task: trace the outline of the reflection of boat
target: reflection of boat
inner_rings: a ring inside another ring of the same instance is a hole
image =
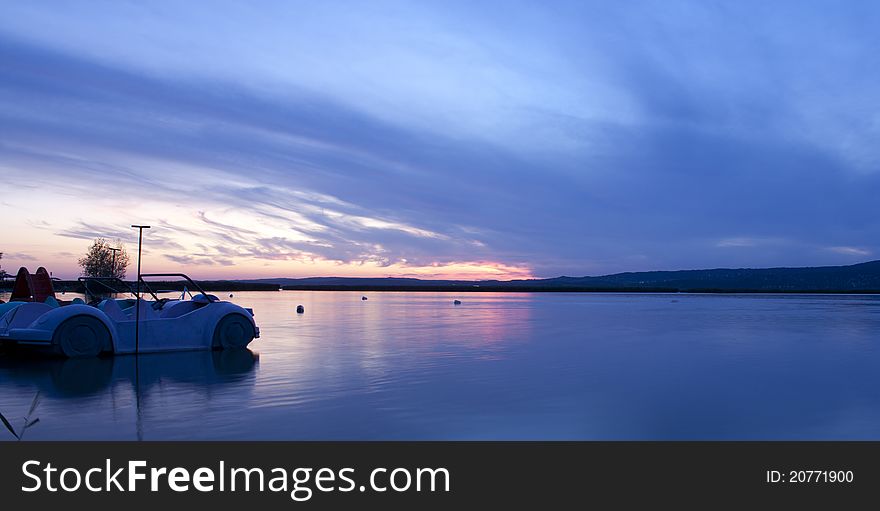
[[[141,392],[148,392],[152,386],[169,381],[208,386],[237,382],[252,375],[259,357],[246,348],[241,350],[193,351],[174,353],[143,354],[136,357],[81,358],[75,359],[53,359],[19,356],[0,356],[0,380],[19,384],[34,385],[49,396],[64,397],[77,397],[91,395],[106,389],[114,382],[129,382]]]
[[[259,337],[259,330],[254,321],[252,311],[208,294],[184,274],[144,274],[138,279],[152,299],[114,299],[105,291],[106,298],[87,304],[81,299],[62,303],[56,299],[48,273],[41,267],[33,276],[23,267],[18,273],[10,303],[0,304],[0,344],[24,345],[43,348],[68,357],[93,357],[103,353],[135,353],[203,349],[244,348],[255,338]],[[159,298],[143,277],[176,277],[184,279],[192,289],[200,291],[186,300],[184,292],[179,299]],[[98,284],[115,292],[105,281],[126,284],[119,279],[81,278],[88,296],[101,296],[89,289],[89,284]]]

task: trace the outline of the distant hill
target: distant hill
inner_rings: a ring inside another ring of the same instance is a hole
[[[713,291],[812,292],[855,292],[880,291],[880,260],[855,265],[793,268],[743,269],[719,269],[641,272],[630,272],[598,277],[561,277],[539,281],[551,286],[572,287],[584,286],[605,288],[626,287],[657,287],[673,289],[680,291]]]
[[[279,285],[285,289],[320,290],[481,291],[652,291],[683,292],[779,292],[880,293],[880,260],[855,265],[793,268],[741,269],[715,269],[668,271],[630,272],[601,276],[569,277],[565,276],[546,279],[499,281],[424,280],[412,278],[366,278],[320,277],[294,279],[286,278],[247,280],[242,282]]]

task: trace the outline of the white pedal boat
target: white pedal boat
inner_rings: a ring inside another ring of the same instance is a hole
[[[141,283],[146,288],[140,300],[107,298],[90,305],[79,299],[63,306],[54,296],[47,296],[41,301],[13,301],[0,305],[0,344],[41,348],[56,354],[72,358],[97,356],[103,353],[120,354],[175,351],[244,348],[254,339],[259,337],[259,329],[254,321],[252,311],[206,293],[185,274],[145,274],[141,277],[176,277],[185,279],[190,289],[199,290],[188,298],[182,293],[179,299],[158,298],[143,279]],[[88,287],[89,280],[94,284],[102,279],[79,279]]]

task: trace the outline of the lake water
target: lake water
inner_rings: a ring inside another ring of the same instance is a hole
[[[716,295],[531,293],[368,293],[364,302],[360,292],[238,292],[231,301],[253,308],[263,335],[245,352],[204,352],[114,357],[92,360],[25,360],[0,354],[0,411],[18,425],[37,391],[41,397],[35,416],[41,421],[26,432],[26,439],[435,439],[652,439],[880,439],[880,296]],[[297,304],[305,305],[305,314],[295,314]],[[0,439],[13,439],[2,428]]]

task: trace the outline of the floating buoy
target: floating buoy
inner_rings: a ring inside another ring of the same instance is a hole
[[[366,296],[362,296],[361,299],[362,301],[366,301],[368,298]]]
[[[304,306],[302,305],[298,305],[296,309],[296,312],[300,314],[304,313]]]
[[[457,299],[456,298],[453,302],[454,305],[460,305],[461,303],[461,301]]]

